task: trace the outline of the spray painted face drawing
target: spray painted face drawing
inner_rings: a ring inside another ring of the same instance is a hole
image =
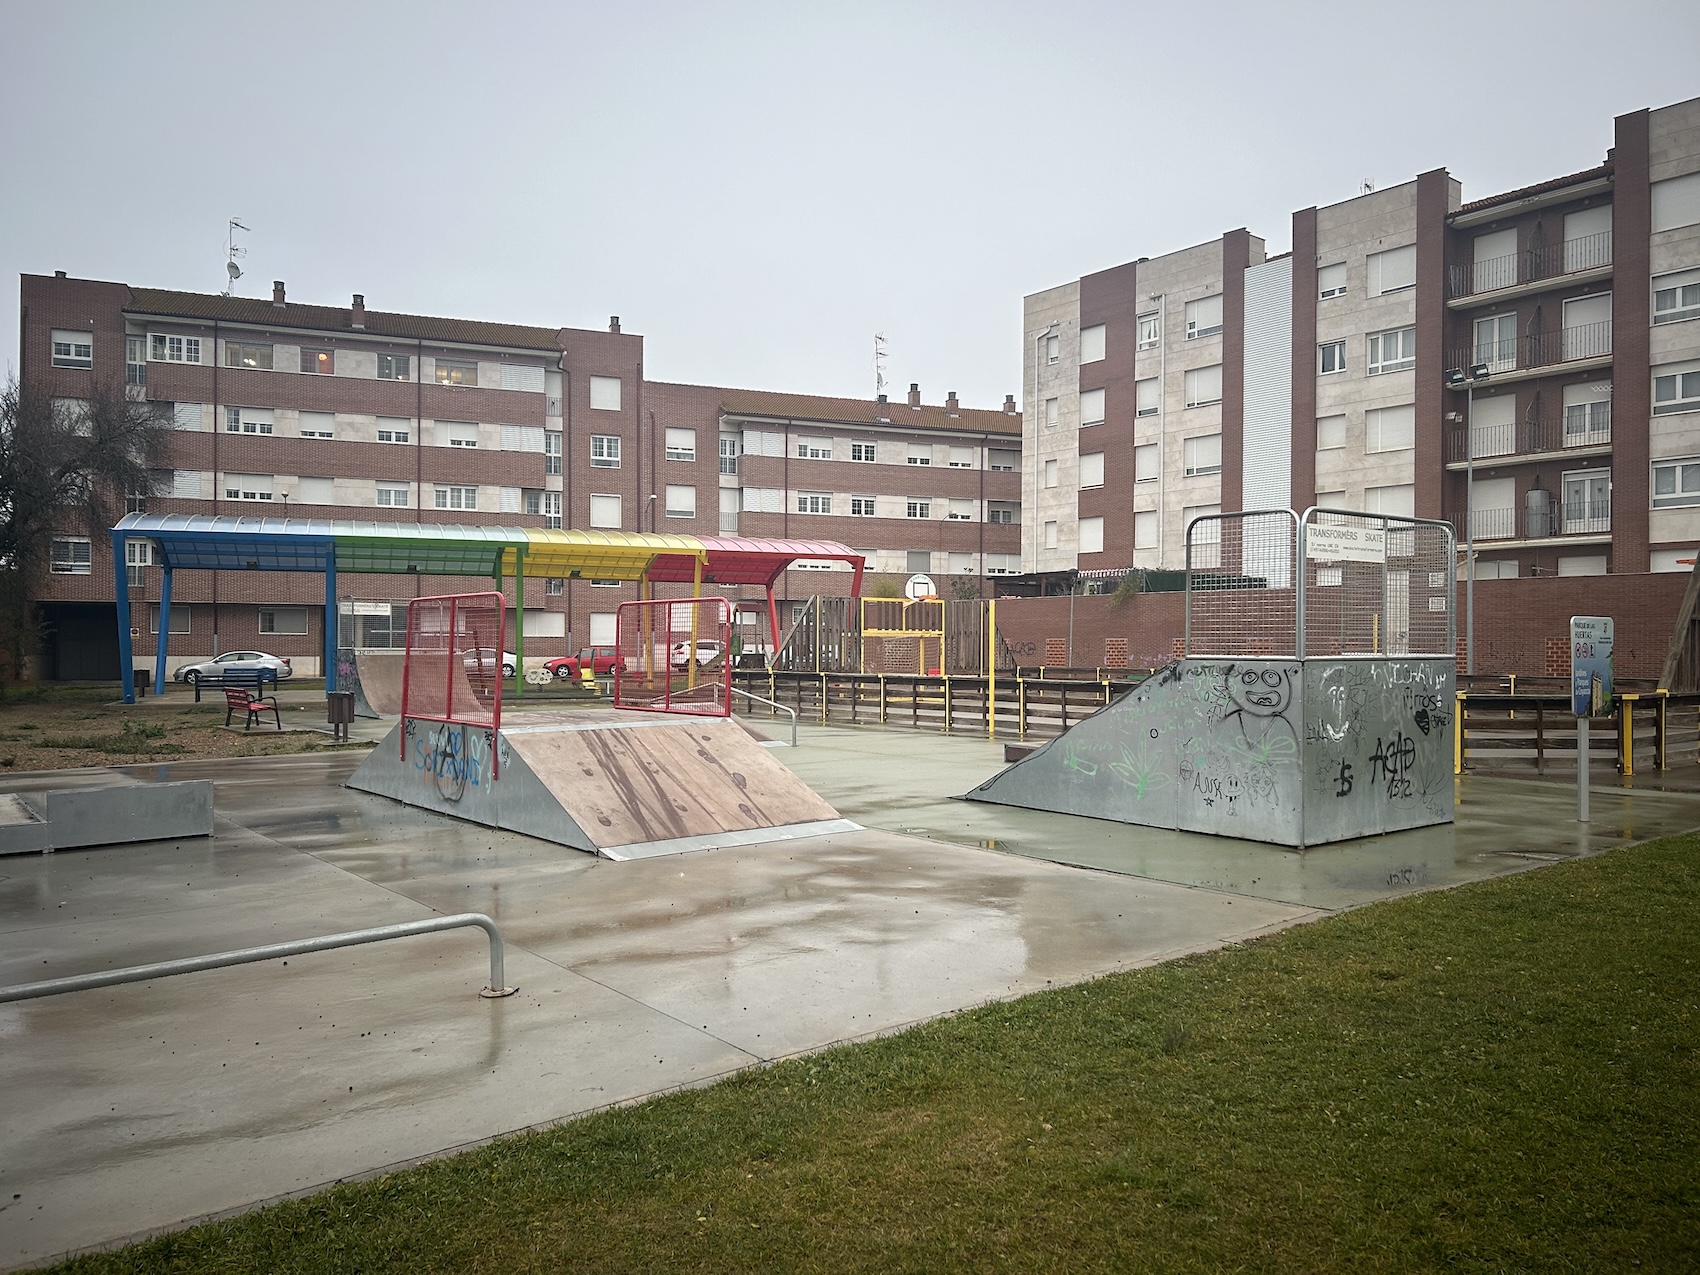
[[[1246,749],[1259,761],[1280,763],[1296,761],[1297,736],[1285,715],[1291,703],[1293,691],[1291,670],[1267,665],[1233,668],[1228,675],[1228,691],[1233,707],[1229,715],[1239,723]]]

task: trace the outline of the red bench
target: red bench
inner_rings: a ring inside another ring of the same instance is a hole
[[[281,720],[275,696],[267,696],[245,689],[226,687],[227,713],[225,726],[229,727],[234,712],[242,710],[245,714],[245,731],[259,722],[262,714],[268,711],[273,714],[278,730],[281,731]]]

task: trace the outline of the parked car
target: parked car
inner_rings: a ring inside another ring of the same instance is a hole
[[[210,660],[180,666],[173,675],[176,681],[193,684],[205,678],[217,678],[229,670],[270,669],[279,681],[286,680],[292,676],[292,668],[287,658],[254,651],[235,651],[222,654]]]
[[[720,640],[697,640],[695,654],[696,662],[701,666],[709,665],[720,658],[724,649]],[[671,649],[670,658],[671,666],[675,669],[685,669],[690,661],[691,644],[688,642],[676,643]]]
[[[627,667],[625,660],[616,647],[610,646],[586,647],[575,655],[554,658],[546,662],[545,667],[561,680],[579,678],[581,668],[588,664],[592,668],[594,676],[606,676],[617,668],[623,672]]]
[[[495,672],[497,657],[495,648],[480,647],[467,650],[462,658],[468,676],[489,676]],[[513,652],[502,652],[499,659],[502,678],[512,678],[518,665],[518,657]]]

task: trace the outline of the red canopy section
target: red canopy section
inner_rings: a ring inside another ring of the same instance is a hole
[[[822,541],[697,537],[707,552],[701,568],[703,584],[755,585],[770,589],[776,579],[798,559],[841,561],[851,564],[855,574],[850,595],[858,597],[865,556],[839,543]],[[692,556],[662,554],[652,559],[646,575],[651,582],[693,582],[697,562]]]

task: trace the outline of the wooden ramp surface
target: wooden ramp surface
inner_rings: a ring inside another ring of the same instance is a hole
[[[837,812],[734,722],[729,719],[636,721],[627,713],[625,721],[571,728],[519,729],[529,715],[510,718],[503,733],[506,742],[600,848],[839,819]]]
[[[479,719],[481,701],[472,686],[461,657],[446,661],[439,655],[430,664],[432,676],[420,678],[413,688],[412,710],[416,715],[443,716],[446,691],[444,670],[454,678],[455,717],[470,720]],[[401,713],[405,652],[359,651],[356,656],[357,670],[367,702],[376,713],[395,717]]]

